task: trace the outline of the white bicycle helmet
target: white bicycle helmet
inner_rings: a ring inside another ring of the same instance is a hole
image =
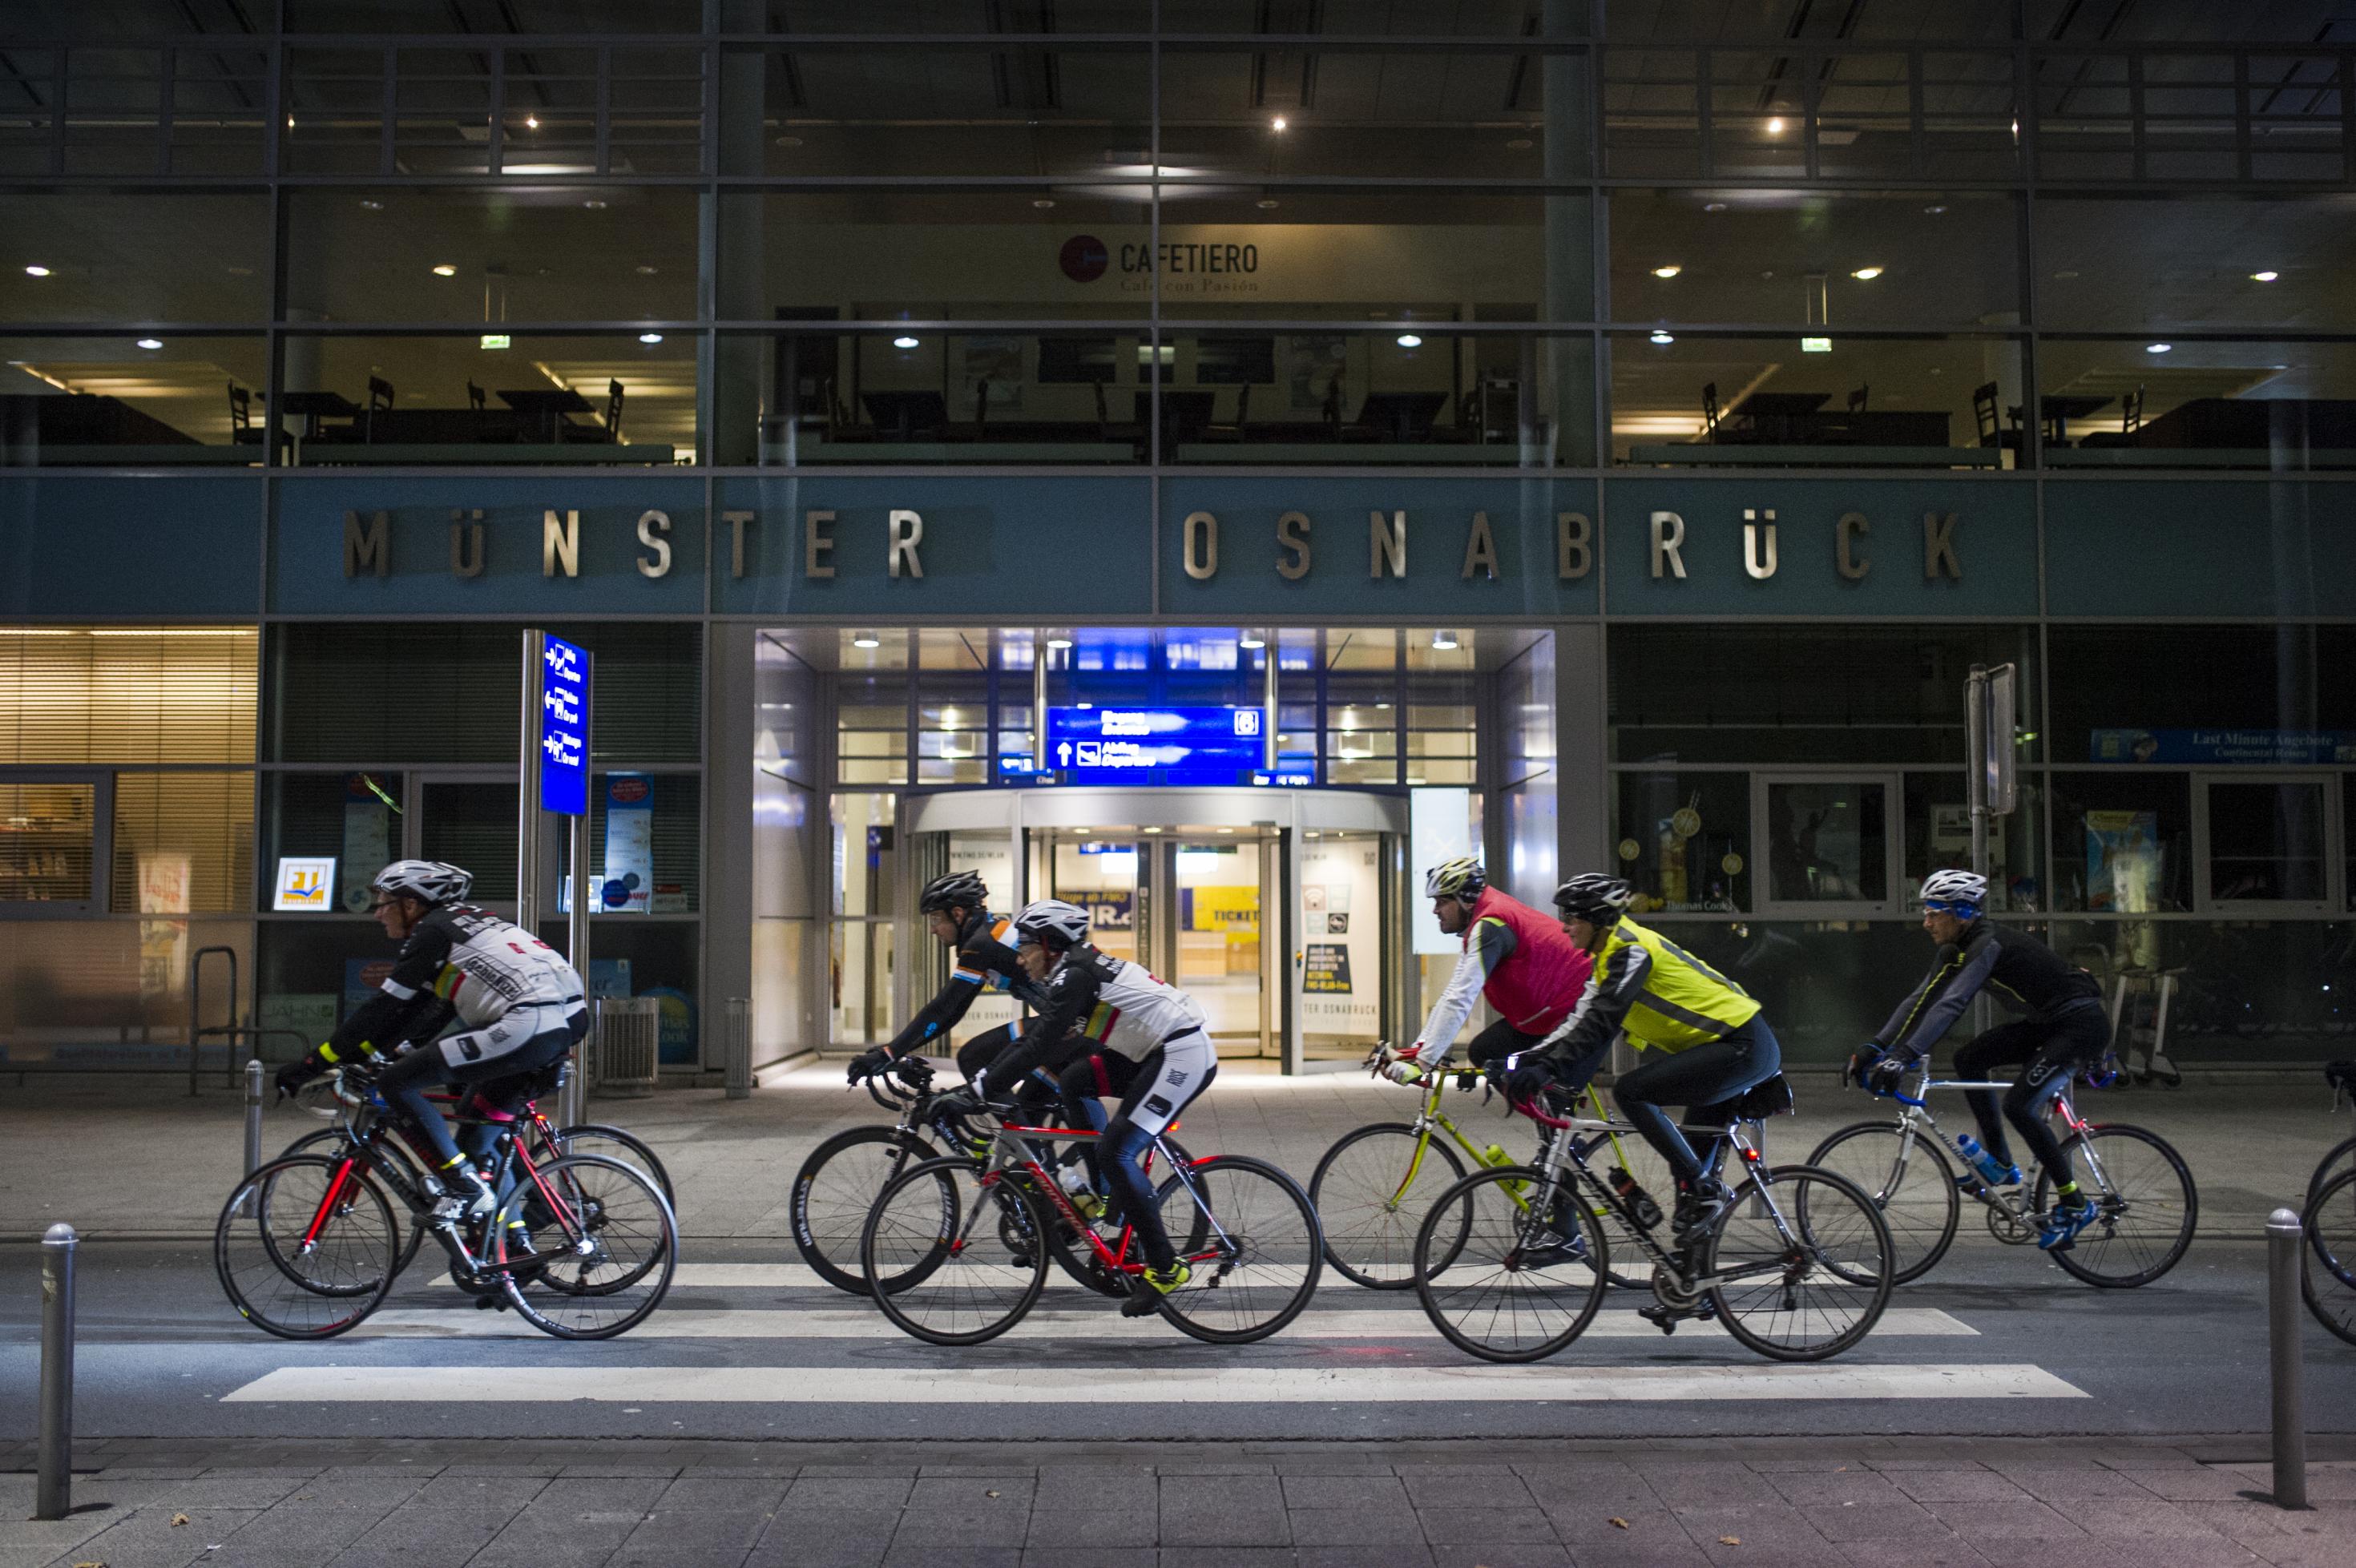
[[[462,901],[471,890],[472,873],[448,863],[407,859],[389,864],[380,870],[371,883],[372,890],[381,893],[412,896],[432,906]]]
[[[1450,897],[1469,902],[1479,898],[1486,887],[1485,869],[1478,859],[1467,857],[1449,860],[1428,869],[1425,886],[1426,899]]]
[[[1014,927],[1022,940],[1042,942],[1052,950],[1060,951],[1087,942],[1091,925],[1087,912],[1075,905],[1058,899],[1039,900],[1024,907],[1015,917]]]
[[[1975,913],[1985,904],[1988,883],[1986,878],[1971,871],[1950,869],[1933,871],[1924,880],[1920,891],[1920,901],[1925,904],[1949,904],[1965,906]]]

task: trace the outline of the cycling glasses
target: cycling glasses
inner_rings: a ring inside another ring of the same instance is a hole
[[[1976,919],[1979,912],[1977,906],[1972,904],[1951,901],[1928,900],[1923,901],[1922,908],[1927,912],[1945,914],[1966,920]]]

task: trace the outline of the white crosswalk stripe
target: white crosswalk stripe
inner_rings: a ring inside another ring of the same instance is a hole
[[[662,1309],[629,1333],[629,1339],[853,1339],[914,1342],[870,1305],[842,1295],[841,1305],[783,1309]],[[1003,1338],[1008,1341],[1081,1333],[1093,1341],[1173,1341],[1176,1331],[1157,1318],[1123,1318],[1111,1300],[1076,1290],[1058,1301],[1044,1302]],[[459,1307],[449,1309],[382,1309],[350,1332],[348,1338],[440,1338],[543,1339],[543,1336],[509,1315]],[[1278,1338],[1283,1343],[1328,1339],[1436,1340],[1436,1331],[1421,1310],[1410,1306],[1393,1309],[1312,1308]],[[1977,1330],[1937,1309],[1890,1308],[1874,1328],[1874,1338],[1977,1338]],[[1582,1339],[1658,1339],[1658,1328],[1627,1310],[1600,1313]]]
[[[2069,1399],[2087,1395],[2033,1364],[1591,1366],[1547,1364],[1291,1368],[1159,1365],[1151,1369],[1046,1367],[1002,1362],[955,1368],[738,1366],[723,1367],[466,1367],[462,1397],[470,1402],[514,1403],[589,1401],[648,1403],[1266,1403],[1572,1401],[1608,1403],[1748,1400]],[[223,1396],[227,1403],[451,1401],[456,1375],[450,1367],[308,1366],[279,1369]]]

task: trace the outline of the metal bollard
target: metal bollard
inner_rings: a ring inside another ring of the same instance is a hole
[[[261,1162],[262,1116],[264,1106],[264,1075],[262,1063],[257,1059],[248,1061],[245,1076],[244,1169],[248,1174],[257,1168]]]
[[[2269,1333],[2271,1368],[2274,1499],[2279,1509],[2307,1509],[2305,1435],[2303,1414],[2303,1371],[2301,1349],[2300,1255],[2304,1230],[2299,1214],[2286,1208],[2277,1208],[2266,1221]]]
[[[70,1511],[70,1483],[74,1334],[73,1273],[78,1237],[71,1225],[60,1221],[49,1227],[43,1239],[43,1308],[36,1520],[63,1520]]]

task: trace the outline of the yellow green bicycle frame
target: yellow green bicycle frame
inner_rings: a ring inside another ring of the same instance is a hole
[[[1417,1135],[1416,1147],[1403,1179],[1388,1201],[1389,1208],[1396,1209],[1414,1184],[1436,1129],[1446,1134],[1477,1168],[1488,1165],[1482,1148],[1472,1142],[1442,1108],[1442,1097],[1452,1071],[1431,1074],[1430,1086],[1414,1125]],[[1590,1085],[1575,1104],[1574,1112],[1583,1108],[1598,1121],[1609,1121],[1600,1095]],[[1617,1165],[1627,1169],[1626,1155],[1616,1128],[1606,1132]],[[1518,1209],[1528,1211],[1518,1183],[1507,1189]]]

